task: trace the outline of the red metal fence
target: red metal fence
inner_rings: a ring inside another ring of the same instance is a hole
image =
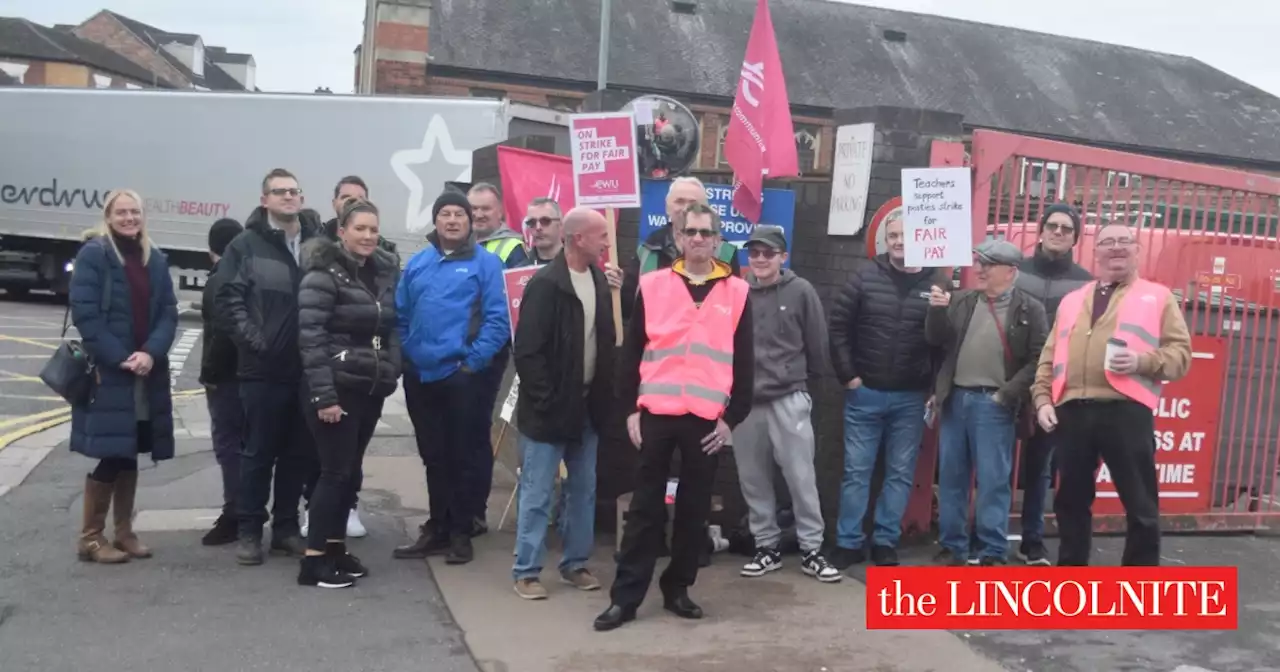
[[[1257,529],[1280,526],[1280,313],[1280,241],[1276,240],[1280,205],[1280,178],[989,131],[975,131],[971,151],[974,174],[973,220],[975,241],[991,236],[1006,237],[1029,253],[1038,241],[1038,221],[1044,208],[1059,202],[1071,203],[1083,214],[1083,232],[1076,248],[1077,262],[1094,272],[1094,234],[1101,223],[1124,222],[1140,227],[1141,275],[1171,287],[1181,300],[1193,338],[1194,361],[1188,378],[1166,385],[1155,421],[1163,519],[1166,529],[1193,530]],[[1094,527],[1100,530],[1124,529],[1123,512],[1105,471],[1100,470]],[[1015,464],[1016,491],[1022,490],[1021,458]],[[1014,518],[1021,509],[1015,497]]]

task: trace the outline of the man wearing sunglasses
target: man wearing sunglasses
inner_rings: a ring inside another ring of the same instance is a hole
[[[946,351],[933,389],[941,418],[938,473],[938,502],[941,551],[934,561],[944,565],[963,565],[970,561],[986,566],[1005,565],[1008,550],[1007,529],[1012,493],[1010,480],[1018,419],[1030,417],[1029,390],[1049,326],[1042,303],[1014,285],[1022,255],[1017,246],[1005,240],[988,240],[975,247],[977,289],[960,291],[955,297],[938,285],[931,290],[924,334],[929,343]],[[967,530],[971,485],[975,475],[977,493],[974,520],[978,545],[974,550]]]
[[[1039,237],[1034,252],[1021,261],[1016,286],[1042,302],[1051,320],[1064,296],[1093,280],[1092,275],[1073,260],[1073,249],[1079,241],[1082,226],[1078,212],[1070,205],[1059,203],[1046,208],[1039,221]],[[1023,476],[1018,479],[1024,489],[1021,522],[1022,540],[1016,556],[1028,565],[1047,566],[1051,564],[1043,542],[1045,503],[1047,493],[1052,482],[1052,467],[1055,436],[1037,425],[1031,437],[1023,442]]]
[[[241,476],[236,500],[239,511],[239,544],[236,558],[241,565],[260,565],[264,560],[261,542],[268,500],[273,501],[271,550],[301,557],[307,545],[300,535],[299,501],[318,464],[300,406],[301,362],[298,346],[298,289],[302,274],[299,263],[301,245],[322,233],[318,216],[303,214],[304,198],[296,177],[285,169],[274,169],[262,181],[261,205],[245,221],[245,231],[231,242],[218,265],[217,311],[237,348],[237,376],[244,409],[244,444],[240,468]]]
[[[787,243],[780,227],[757,225],[746,244],[751,272],[748,277],[753,315],[755,365],[753,407],[746,420],[734,430],[734,450],[741,489],[749,511],[748,523],[756,545],[756,555],[739,572],[744,577],[761,577],[782,567],[781,532],[778,525],[778,504],[775,494],[775,468],[780,468],[789,492],[802,559],[800,569],[805,574],[825,583],[839,582],[843,574],[828,563],[821,552],[824,530],[814,464],[815,440],[810,417],[813,402],[807,390],[807,379],[825,376],[828,355],[826,319],[820,298],[810,283],[782,267],[787,258]]]
[[[687,595],[698,574],[701,550],[707,543],[704,526],[709,514],[719,452],[731,442],[731,432],[751,412],[755,361],[749,285],[714,255],[721,242],[719,214],[705,204],[695,202],[683,213],[683,254],[669,267],[643,275],[620,357],[618,397],[629,413],[626,424],[630,439],[639,451],[639,476],[625,524],[610,606],[593,623],[597,631],[612,630],[634,619],[651,582],[667,519],[665,497],[672,454],[679,450],[681,466],[676,496],[671,559],[659,582],[667,610],[685,619],[701,619],[704,611]]]
[[[681,255],[682,243],[680,234],[684,227],[685,210],[692,204],[708,205],[706,187],[696,177],[677,177],[670,185],[666,201],[667,224],[648,236],[638,248],[636,260],[628,266],[624,274],[620,295],[623,320],[631,319],[640,277],[655,270],[669,267]],[[729,265],[735,277],[740,277],[740,267],[737,247],[721,240],[713,254],[717,260]]]

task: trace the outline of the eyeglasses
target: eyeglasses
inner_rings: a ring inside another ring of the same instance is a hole
[[[1075,231],[1075,227],[1071,225],[1066,225],[1053,222],[1045,224],[1044,229],[1051,233],[1071,234]]]
[[[778,255],[778,251],[771,248],[753,246],[748,249],[748,256],[753,259],[762,257],[768,260],[772,260]]]
[[[561,221],[559,218],[545,217],[539,218],[529,218],[525,220],[524,225],[527,228],[532,228],[536,227],[547,228],[553,224]]]
[[[1099,248],[1127,247],[1134,244],[1134,240],[1130,238],[1109,238],[1100,240],[1095,244]]]
[[[716,235],[716,231],[712,229],[689,228],[685,228],[683,232],[683,236],[690,238],[699,237],[707,239],[711,239]]]
[[[302,190],[299,188],[273,188],[268,191],[269,194],[275,196],[283,196],[287,195],[296,197],[302,194]]]

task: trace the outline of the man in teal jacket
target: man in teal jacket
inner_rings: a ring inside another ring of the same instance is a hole
[[[481,374],[511,336],[500,258],[476,245],[472,237],[472,208],[463,194],[447,190],[433,205],[434,231],[427,236],[430,244],[409,260],[397,289],[396,310],[405,364],[405,395],[420,454],[427,472],[431,518],[423,527],[420,540],[397,550],[396,556],[404,558],[448,552],[448,564],[464,564],[472,560],[471,532],[479,497],[466,486],[479,480],[477,473],[493,450],[488,432],[491,408],[484,405],[487,381]]]

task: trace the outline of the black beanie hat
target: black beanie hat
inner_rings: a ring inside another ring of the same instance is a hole
[[[211,227],[208,234],[208,246],[210,251],[219,256],[223,255],[230,242],[244,230],[241,224],[234,219],[224,218],[216,221]]]
[[[1050,206],[1044,210],[1039,221],[1039,233],[1043,233],[1045,225],[1050,217],[1054,214],[1059,213],[1063,213],[1068,215],[1072,221],[1074,226],[1073,237],[1073,242],[1078,242],[1081,232],[1081,224],[1079,214],[1074,207],[1064,203],[1057,203]]]
[[[467,216],[469,225],[473,222],[473,216],[472,209],[468,200],[464,194],[452,189],[446,189],[436,200],[432,208],[432,222],[433,226],[438,215],[441,209],[446,206],[452,205],[461,207],[465,212]]]

